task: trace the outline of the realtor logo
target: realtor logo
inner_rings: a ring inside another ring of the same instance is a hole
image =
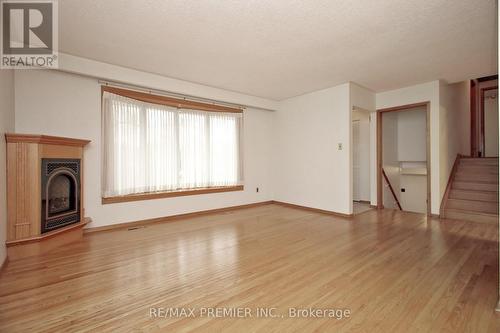
[[[12,68],[16,69],[29,68],[58,68],[58,53],[57,0],[36,0],[32,1],[12,0],[4,0],[0,2],[1,6],[1,16],[2,20],[1,29],[1,61],[0,68]]]

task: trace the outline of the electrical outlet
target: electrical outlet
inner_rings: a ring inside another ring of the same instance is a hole
[[[342,150],[343,148],[343,144],[342,143],[338,143],[338,150]]]

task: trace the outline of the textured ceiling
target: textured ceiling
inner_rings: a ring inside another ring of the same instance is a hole
[[[395,0],[267,0],[239,1],[151,0],[65,0],[59,2],[60,51],[74,55],[207,85],[278,100],[350,81],[354,81],[375,91],[384,91],[440,78],[452,82],[497,73],[496,12],[494,0],[421,0],[417,1]]]

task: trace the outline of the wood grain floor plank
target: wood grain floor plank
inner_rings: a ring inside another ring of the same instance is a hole
[[[500,327],[500,316],[494,313],[498,292],[498,227],[493,225],[429,218],[424,215],[390,210],[371,210],[350,218],[336,217],[324,214],[273,204],[190,218],[128,231],[124,230],[87,234],[82,241],[50,252],[45,255],[10,261],[0,277],[0,332],[127,332],[131,331],[152,332],[162,331],[175,332],[281,332],[285,331],[310,332],[316,331],[425,332],[433,331],[466,332],[498,332]],[[212,318],[208,317],[184,318],[150,318],[150,307],[249,307],[274,307],[283,318]],[[288,308],[348,308],[351,312],[350,319],[312,318],[288,318]]]

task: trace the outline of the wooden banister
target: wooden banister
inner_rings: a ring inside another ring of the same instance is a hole
[[[444,217],[444,212],[448,199],[451,189],[454,178],[457,171],[460,160],[463,156],[461,154],[457,154],[456,158],[453,165],[452,169],[450,173],[446,189],[441,202],[440,211],[440,215]]]
[[[386,174],[384,169],[382,167],[382,174],[389,187],[390,190],[394,198],[399,209],[400,210],[402,210],[402,208],[399,201],[391,184]]]

